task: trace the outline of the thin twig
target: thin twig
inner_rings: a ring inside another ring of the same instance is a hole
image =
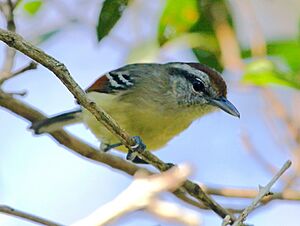
[[[29,64],[23,67],[12,73],[8,74],[3,78],[1,79],[0,77],[0,86],[6,81],[19,75],[29,70],[32,70],[37,68],[37,63],[36,63],[33,61],[32,60]]]
[[[23,97],[27,95],[27,91],[25,90],[21,91],[9,92],[6,94],[13,96],[19,96]]]
[[[259,188],[259,192],[258,194],[253,201],[240,215],[234,223],[233,226],[237,226],[242,225],[242,224],[251,211],[253,211],[256,207],[261,201],[264,197],[270,193],[270,190],[271,188],[274,184],[280,177],[291,165],[291,161],[289,160],[288,160],[266,186],[262,187]]]
[[[22,219],[37,223],[44,225],[51,226],[62,226],[62,224],[57,223],[32,214],[21,211],[16,209],[9,206],[4,205],[0,205],[0,213],[2,213],[17,217],[21,218]]]
[[[118,123],[114,120],[100,107],[86,97],[85,93],[79,85],[74,81],[65,65],[58,61],[30,43],[24,40],[21,36],[9,31],[6,31],[0,28],[0,39],[8,45],[18,50],[37,62],[44,66],[54,73],[62,82],[74,96],[81,105],[92,113],[96,118],[100,122],[120,140],[128,149],[132,149],[131,147],[135,145],[135,140],[124,130],[120,127]],[[229,214],[234,221],[234,216],[208,196],[200,187],[199,185],[188,180],[182,185],[190,195],[201,201],[207,206],[208,206],[216,213],[223,218]],[[169,165],[165,163],[148,151],[144,151],[138,155],[161,171],[166,171],[169,167]]]
[[[217,188],[209,186],[206,186],[202,184],[201,186],[205,192],[206,192],[211,195],[222,196],[220,197],[237,198],[243,198],[252,199],[256,197],[258,195],[259,191],[256,190],[258,189],[248,189],[242,188],[244,189],[226,187],[228,188]],[[271,200],[281,200],[296,201],[300,201],[300,191],[292,190],[285,190],[282,192],[272,192],[272,194],[268,196],[263,198],[262,201],[263,202]]]
[[[5,50],[5,58],[0,74],[0,78],[6,78],[10,73],[14,65],[14,62],[16,51],[14,48],[7,47]],[[7,2],[2,4],[1,10],[3,13],[6,19],[7,25],[6,23],[7,30],[14,32],[16,31],[16,28],[14,20],[14,7],[15,7],[11,0],[7,0]]]

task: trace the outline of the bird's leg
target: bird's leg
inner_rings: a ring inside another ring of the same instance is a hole
[[[100,148],[101,151],[106,152],[110,151],[112,149],[120,146],[124,144],[120,143],[110,144],[101,143]]]
[[[132,150],[129,150],[127,155],[126,158],[126,159],[138,164],[147,164],[149,163],[145,161],[137,156],[137,153],[144,151],[146,149],[146,145],[142,142],[141,138],[137,136],[133,137],[134,141],[135,139],[136,145],[132,146]],[[120,146],[124,144],[120,143],[111,144],[101,143],[100,148],[101,151],[106,152],[110,151],[112,149]]]
[[[131,149],[133,150],[128,150],[128,155],[127,153],[126,159],[132,161],[133,163],[142,164],[150,164],[144,160],[140,158],[139,158],[137,154],[142,152],[146,149],[146,145],[142,142],[142,139],[138,136],[134,136],[133,138],[135,141],[136,145],[132,146]]]

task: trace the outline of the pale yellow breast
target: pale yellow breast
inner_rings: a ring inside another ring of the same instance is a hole
[[[108,113],[132,136],[140,136],[146,145],[148,150],[156,150],[167,144],[168,141],[188,127],[193,120],[194,119],[180,112],[172,112],[172,114],[160,111],[150,106],[134,106],[125,102],[118,102],[113,98],[118,98],[108,94],[97,93],[93,92],[88,95],[92,99]],[[101,124],[86,110],[84,110],[84,121],[86,124],[100,141],[109,144],[117,143],[120,141]],[[117,150],[126,151],[127,148],[121,147]]]

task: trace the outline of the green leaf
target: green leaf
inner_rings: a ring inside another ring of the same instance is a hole
[[[266,85],[270,83],[280,85],[287,86],[299,89],[300,87],[300,44],[299,40],[292,40],[271,41],[267,43],[267,53],[270,60],[261,60],[250,63],[246,68],[246,72],[244,77],[244,81],[252,83],[258,85]],[[248,49],[242,51],[243,57],[251,58],[251,51]]]
[[[32,16],[34,16],[40,9],[43,3],[41,0],[31,0],[33,1],[29,1],[24,4],[23,9]]]
[[[103,4],[103,6],[100,12],[97,27],[97,37],[99,42],[107,35],[121,17],[121,16],[123,12],[126,8],[128,4],[129,0],[105,0]]]
[[[223,69],[222,65],[221,65],[219,60],[218,57],[219,54],[217,54],[213,52],[203,49],[197,48],[193,48],[193,52],[197,58],[199,62],[207,65],[217,70],[218,71],[222,71]]]
[[[62,30],[58,28],[56,29],[54,29],[49,31],[42,34],[35,38],[37,39],[34,40],[34,44],[36,45],[39,45],[47,41],[51,38],[57,34]]]
[[[300,56],[300,41],[298,40],[293,39],[294,40],[269,41],[267,44],[267,55],[270,57],[280,57],[284,63],[286,63],[290,70],[294,72],[295,73],[300,72],[300,60],[299,62]],[[242,52],[242,57],[245,58],[251,58],[251,50],[249,49],[243,49]]]
[[[162,45],[169,40],[190,30],[191,27],[198,21],[199,15],[197,4],[197,0],[189,0],[185,1],[181,0],[167,0],[165,8],[159,22],[158,31],[158,40],[161,46]]]
[[[287,70],[284,70],[280,64],[280,63],[266,59],[260,59],[255,61],[248,64],[245,70],[244,77],[243,75],[243,80],[244,82],[262,86],[270,84],[275,84],[283,86],[286,86],[298,89],[300,89],[300,80],[299,76],[295,76],[294,74]]]
[[[285,41],[280,41],[272,42],[268,43],[267,46],[268,55],[271,56],[278,56],[282,58],[289,65],[290,69],[294,72],[300,72],[300,41],[298,40],[283,40]]]

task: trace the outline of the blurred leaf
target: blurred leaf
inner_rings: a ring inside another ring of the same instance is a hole
[[[268,56],[276,57],[280,57],[289,67],[293,72],[299,72],[300,70],[300,60],[299,62],[300,56],[300,41],[298,40],[284,40],[280,41],[269,41],[267,44],[267,52]],[[242,52],[242,57],[245,58],[251,58],[251,50],[249,49],[243,49]]]
[[[190,32],[192,33],[185,33],[171,40],[167,43],[164,45],[174,45],[178,43],[182,43],[189,44],[187,45],[191,48],[199,48],[213,52],[215,52],[219,51],[219,48],[218,43],[214,36],[213,36],[206,34],[199,33],[193,32],[195,33]]]
[[[222,65],[221,65],[217,56],[219,55],[215,53],[210,51],[198,48],[194,48],[193,51],[199,62],[207,65],[217,70],[218,71],[222,71],[223,69]]]
[[[285,60],[285,61],[289,66],[292,71],[296,72],[300,72],[300,44],[299,40],[285,40],[287,41],[282,41],[272,42],[268,43],[267,46],[268,55],[271,56],[278,56]]]
[[[251,63],[247,66],[245,75],[243,80],[257,85],[276,84],[295,88],[300,89],[300,44],[299,40],[283,40],[281,41],[271,41],[267,43],[267,49],[268,57],[272,60],[259,60]],[[243,58],[251,58],[251,52],[248,48],[242,51]]]
[[[97,27],[97,37],[99,42],[107,35],[121,17],[121,16],[123,12],[126,8],[128,4],[129,0],[105,0],[103,4],[103,6],[100,12]]]
[[[23,1],[24,0],[20,0],[16,2],[17,4],[16,3],[16,8],[20,6]]]
[[[32,0],[34,1],[29,1],[24,4],[23,9],[28,13],[33,16],[39,11],[43,3],[41,0]]]
[[[38,36],[34,42],[37,46],[38,45],[42,43],[47,41],[55,35],[61,31],[61,29],[57,28],[42,34]]]
[[[257,85],[261,85],[274,84],[291,87],[293,88],[300,89],[300,81],[299,76],[296,76],[292,73],[288,71],[280,69],[280,65],[279,65],[272,61],[267,59],[262,59],[254,61],[248,64],[245,70],[245,75],[244,73],[243,81]]]
[[[165,8],[159,22],[158,31],[158,40],[161,46],[162,45],[169,40],[173,38],[190,30],[190,29],[197,21],[199,17],[199,14],[197,6],[197,0],[190,0],[186,1],[178,0],[167,0]]]

